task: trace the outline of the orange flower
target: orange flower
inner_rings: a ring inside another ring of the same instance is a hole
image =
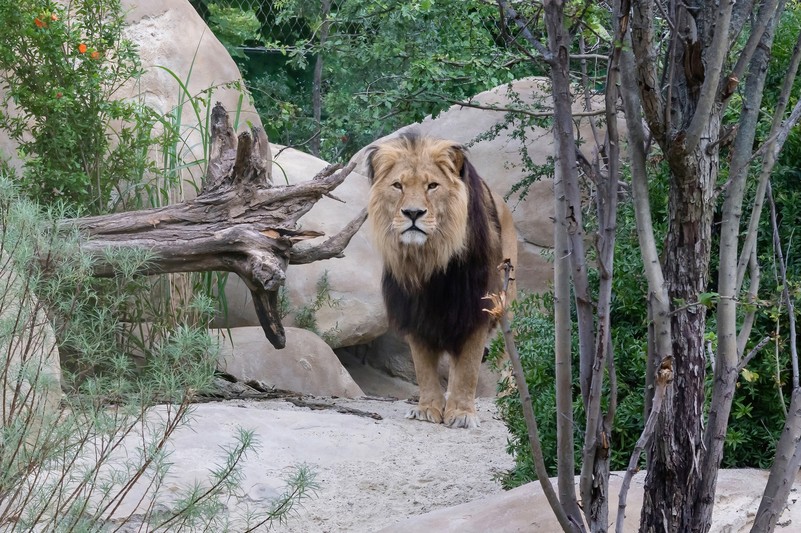
[[[58,15],[56,13],[52,13],[50,17],[52,21],[57,21],[58,19]]]
[[[39,28],[43,28],[46,27],[46,23],[43,21],[38,17],[37,16],[34,20],[35,25]]]
[[[100,55],[99,51],[98,51],[94,50],[96,51],[91,52],[90,57],[91,59],[95,60],[99,58],[100,56]]]
[[[87,45],[83,43],[80,43],[78,47],[78,50],[80,54],[84,54],[87,50]]]

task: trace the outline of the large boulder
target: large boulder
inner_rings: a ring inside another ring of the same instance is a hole
[[[180,153],[185,165],[203,161],[205,157],[203,147],[208,140],[203,138],[208,107],[219,101],[232,116],[239,115],[239,125],[249,123],[261,127],[261,121],[243,85],[240,71],[226,49],[187,0],[121,0],[128,25],[124,35],[139,46],[139,54],[145,72],[136,84],[132,84],[119,96],[140,99],[147,105],[164,116],[181,106],[181,130]],[[185,172],[183,189],[170,200],[177,201],[194,197],[206,165],[202,163],[195,167],[189,166]],[[173,74],[186,86],[184,90]],[[196,95],[204,98],[191,101]]]
[[[257,381],[271,387],[316,396],[357,397],[365,395],[345,369],[330,347],[314,333],[296,328],[286,328],[286,348],[277,351],[266,339],[261,327],[244,327],[227,330],[211,330],[212,335],[219,339],[221,350],[220,369],[244,381]]]

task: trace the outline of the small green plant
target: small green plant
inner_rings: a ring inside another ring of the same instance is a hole
[[[338,330],[337,325],[324,332],[320,332],[317,321],[316,313],[324,307],[335,309],[339,308],[341,300],[332,297],[330,282],[328,278],[328,271],[325,271],[316,284],[316,293],[314,301],[309,304],[298,309],[295,314],[294,321],[296,327],[309,330],[317,334],[331,346],[335,341]]]
[[[115,192],[127,182],[138,182],[147,164],[147,151],[155,118],[151,110],[135,101],[114,98],[124,85],[140,75],[141,69],[137,50],[133,43],[123,37],[124,13],[119,0],[76,0],[65,5],[51,0],[22,0],[0,4],[0,80],[6,90],[0,105],[0,126],[18,143],[26,164],[21,183],[25,192],[43,203],[65,201],[77,208],[94,214],[108,211]]]

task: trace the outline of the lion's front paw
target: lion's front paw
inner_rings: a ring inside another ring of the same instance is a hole
[[[464,428],[469,429],[478,428],[480,424],[478,417],[475,411],[459,410],[460,409],[448,410],[446,409],[444,420],[445,425],[452,428]]]
[[[407,419],[413,419],[431,422],[437,424],[441,423],[443,419],[441,410],[433,406],[425,406],[417,405],[409,410],[406,416]]]

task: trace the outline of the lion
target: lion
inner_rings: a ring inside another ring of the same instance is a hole
[[[407,418],[445,424],[455,428],[474,428],[480,426],[474,405],[479,373],[489,332],[496,324],[488,310],[493,306],[486,295],[499,293],[503,286],[503,279],[497,268],[504,259],[517,260],[517,238],[510,210],[489,188],[466,157],[466,148],[455,142],[424,137],[411,133],[370,148],[368,155],[368,174],[371,184],[368,207],[374,242],[383,259],[382,292],[390,323],[407,341],[410,347],[420,392],[418,404],[407,413]],[[446,394],[440,382],[437,370],[439,360],[447,352],[451,361]]]

